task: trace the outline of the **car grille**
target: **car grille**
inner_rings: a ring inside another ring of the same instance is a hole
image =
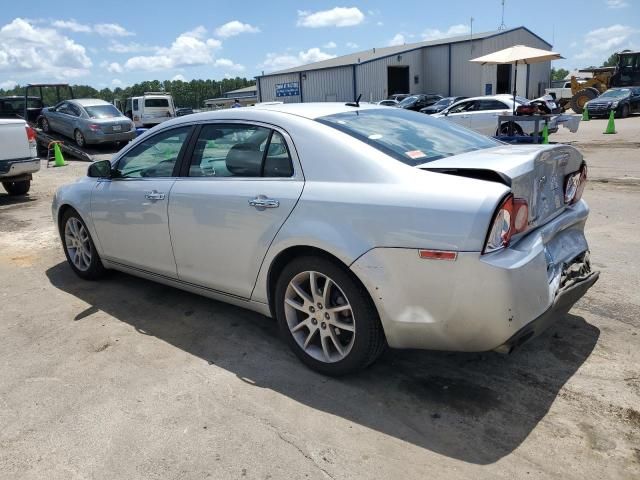
[[[588,107],[589,112],[606,112],[610,109],[609,105],[605,104],[589,104]]]

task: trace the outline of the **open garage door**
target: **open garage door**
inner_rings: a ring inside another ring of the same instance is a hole
[[[388,95],[409,93],[409,66],[388,66]]]

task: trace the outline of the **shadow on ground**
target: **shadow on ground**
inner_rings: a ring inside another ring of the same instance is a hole
[[[416,351],[387,351],[375,365],[361,374],[339,379],[326,378],[306,369],[279,339],[275,322],[255,313],[130,276],[115,272],[99,283],[85,282],[77,278],[64,262],[45,272],[53,285],[91,305],[72,320],[90,322],[92,314],[99,310],[133,326],[140,334],[151,335],[233,373],[257,388],[267,388],[308,406],[346,419],[437,453],[475,464],[493,463],[517,448],[545,415],[564,384],[591,354],[599,336],[599,330],[578,316],[568,315],[543,335],[508,357],[492,353],[468,354]]]

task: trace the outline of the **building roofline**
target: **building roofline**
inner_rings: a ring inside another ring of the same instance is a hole
[[[257,75],[255,79],[273,76],[308,72],[362,65],[383,59],[427,48],[468,42],[474,40],[482,40],[492,38],[519,30],[524,30],[544,43],[551,49],[551,44],[524,26],[520,26],[501,31],[494,31],[477,33],[478,37],[471,37],[463,39],[458,39],[460,36],[449,37],[433,41],[418,42],[406,45],[408,48],[359,62],[351,62],[323,67],[315,68],[307,68],[313,65],[324,62],[315,62],[297,67],[272,72],[262,75]],[[360,53],[369,52],[366,50],[342,56],[346,57]],[[452,41],[446,41],[450,39],[457,39]]]

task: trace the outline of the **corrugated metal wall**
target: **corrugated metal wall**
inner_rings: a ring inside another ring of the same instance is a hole
[[[276,97],[276,84],[292,82],[299,82],[300,76],[296,71],[296,73],[268,76],[260,78],[260,92],[261,96],[259,96],[261,102],[281,101],[285,103],[297,103],[301,101],[300,96],[280,97]]]
[[[422,49],[400,54],[398,60],[398,55],[393,56],[358,65],[356,67],[356,75],[357,93],[362,95],[362,101],[376,101],[388,98],[387,67],[392,66],[409,66],[409,73],[410,93],[423,93],[424,89],[424,82],[422,54]],[[413,82],[416,76],[418,77],[418,83]]]
[[[347,66],[321,70],[302,72],[302,94],[304,102],[320,102],[335,101],[342,102],[353,101],[355,98],[353,90],[353,66]]]
[[[425,89],[425,93],[438,93],[442,95],[448,95],[448,79],[449,57],[449,45],[442,45],[440,46],[424,48],[422,53],[423,57],[423,74]]]
[[[304,102],[319,101],[350,101],[361,92],[363,101],[377,101],[388,97],[387,66],[409,66],[410,93],[439,93],[443,95],[484,96],[486,84],[490,84],[492,93],[496,92],[497,69],[495,65],[484,66],[469,62],[470,59],[494,52],[510,46],[521,44],[543,49],[549,49],[547,44],[523,28],[489,38],[425,48],[361,64],[356,65],[356,92],[353,91],[353,66],[338,67],[324,70],[302,72],[307,78],[302,80],[302,98]],[[518,93],[531,99],[539,96],[548,83],[550,71],[550,62],[529,65],[527,92],[527,66],[518,67]],[[300,102],[300,97],[275,97],[275,84],[300,81],[299,73],[263,77],[260,79],[261,101],[273,101]],[[449,92],[449,68],[451,72],[451,89]],[[449,67],[449,49],[451,49],[451,64]]]

